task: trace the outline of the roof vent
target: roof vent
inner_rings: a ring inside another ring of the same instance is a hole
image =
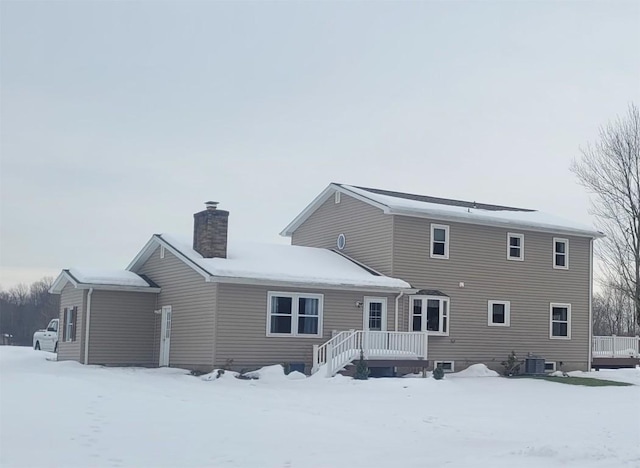
[[[204,203],[207,210],[216,210],[219,203],[219,202],[212,201],[208,201]]]

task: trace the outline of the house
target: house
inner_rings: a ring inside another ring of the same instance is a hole
[[[587,370],[591,359],[590,330],[593,240],[603,235],[592,229],[532,210],[438,198],[332,183],[280,233],[291,238],[291,245],[239,244],[227,239],[228,213],[213,203],[194,215],[193,240],[169,234],[155,234],[124,271],[63,270],[50,290],[60,295],[63,336],[59,343],[58,360],[71,359],[88,364],[170,366],[206,371],[227,365],[240,369],[279,363],[304,364],[307,371],[323,370],[330,376],[364,352],[369,361],[410,368],[438,365],[451,372],[481,362],[496,369],[512,350],[522,356],[531,353],[545,358],[548,369]]]

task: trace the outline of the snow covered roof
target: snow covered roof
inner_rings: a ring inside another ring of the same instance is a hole
[[[227,258],[204,258],[194,250],[190,239],[168,234],[156,234],[129,266],[133,271],[147,259],[158,243],[172,250],[175,255],[180,256],[210,281],[225,282],[285,283],[299,286],[309,285],[331,287],[386,289],[390,290],[411,289],[410,285],[402,280],[385,276],[364,268],[338,253],[326,249],[309,247],[273,244],[229,242],[227,250]]]
[[[70,268],[62,271],[51,287],[50,292],[55,294],[60,293],[66,284],[70,282],[77,288],[84,289],[91,287],[98,289],[129,290],[145,290],[151,292],[159,292],[160,288],[154,283],[143,275],[139,275],[127,270],[102,269],[88,268]]]
[[[440,198],[341,184],[332,183],[301,213],[280,234],[288,237],[325,201],[336,191],[346,194],[381,209],[385,214],[392,214],[419,217],[509,228],[517,228],[597,238],[604,235],[591,227],[535,210]]]

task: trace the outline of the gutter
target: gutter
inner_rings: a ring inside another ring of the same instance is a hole
[[[589,322],[588,327],[589,334],[588,341],[588,367],[587,371],[591,371],[592,361],[593,332],[592,327],[593,327],[592,316],[593,287],[593,245],[594,241],[592,238],[590,241],[590,249],[589,272],[589,283],[588,318]]]
[[[85,339],[84,360],[84,365],[88,364],[89,342],[90,325],[91,303],[91,299],[93,291],[93,288],[89,288],[87,298],[86,321]]]

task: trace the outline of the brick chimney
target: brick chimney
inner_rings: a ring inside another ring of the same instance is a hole
[[[193,249],[206,258],[226,258],[227,254],[227,242],[228,222],[229,212],[217,209],[218,202],[205,202],[206,210],[194,214],[194,226]]]

